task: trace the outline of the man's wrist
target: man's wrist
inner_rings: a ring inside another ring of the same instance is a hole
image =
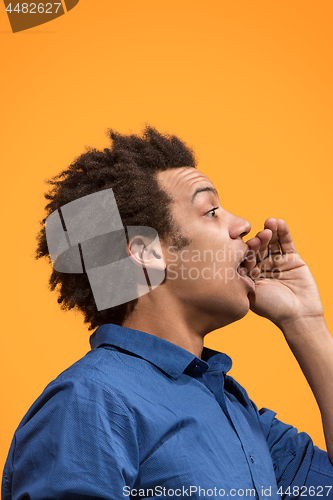
[[[287,339],[293,339],[302,338],[310,336],[316,336],[322,334],[326,334],[330,335],[323,313],[322,315],[312,316],[306,316],[291,318],[282,322],[278,325],[281,330],[286,338]]]

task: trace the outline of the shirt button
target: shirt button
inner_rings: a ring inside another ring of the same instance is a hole
[[[195,365],[192,369],[192,374],[194,377],[198,376],[198,377],[202,375],[202,370],[200,366],[199,365]]]
[[[249,455],[251,462],[254,463],[254,460],[252,456],[250,455]]]

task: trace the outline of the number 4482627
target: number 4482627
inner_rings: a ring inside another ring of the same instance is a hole
[[[17,3],[13,9],[11,3],[7,6],[6,11],[10,13],[14,12],[19,13],[48,13],[53,14],[53,13],[57,14],[58,11],[61,6],[61,3],[37,3],[39,4],[33,3],[21,3],[23,4]]]

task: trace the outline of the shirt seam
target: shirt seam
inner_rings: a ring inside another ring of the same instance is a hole
[[[308,470],[312,470],[316,472],[320,473],[329,477],[333,477],[333,472],[330,471],[322,468],[321,467],[314,464],[312,465],[310,465],[310,469]]]

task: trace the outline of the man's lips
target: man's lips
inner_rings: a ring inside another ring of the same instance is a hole
[[[247,275],[247,271],[244,265],[244,262],[248,256],[250,252],[250,249],[247,244],[245,249],[243,253],[242,258],[239,263],[237,267],[237,273],[240,274],[240,271],[243,270],[244,270]]]
[[[243,258],[237,267],[236,271],[240,279],[246,283],[251,290],[254,291],[255,289],[255,284],[254,282],[248,274],[248,272],[245,266],[244,267],[244,262],[249,254],[250,250],[248,246],[247,245],[247,249],[244,251]]]
[[[247,274],[246,270],[244,268],[240,268],[239,272],[237,268],[237,273],[240,279],[245,282],[247,286],[253,291],[255,290],[255,283]]]

